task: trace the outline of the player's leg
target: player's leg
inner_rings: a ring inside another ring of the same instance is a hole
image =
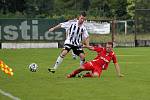
[[[82,77],[93,77],[93,76],[91,72],[87,72],[87,73],[81,76]]]
[[[67,75],[67,78],[71,78],[74,77],[81,72],[85,70],[81,68],[83,67],[80,66],[79,68],[75,70],[70,74]]]
[[[89,72],[83,75],[82,77],[100,77],[100,76],[102,72],[102,68],[96,65],[94,65],[93,68],[92,73]]]
[[[99,77],[99,79],[102,72],[102,68],[98,66],[97,67],[97,68],[93,70],[92,75],[92,77]],[[98,69],[98,67],[99,67],[99,68]]]
[[[88,72],[80,77],[83,77],[81,78],[86,77],[92,77],[90,78],[95,77],[100,77],[100,74],[96,71],[93,72],[93,70],[91,74],[91,72]]]
[[[85,62],[85,54],[84,53],[80,53],[79,55],[80,59],[80,65],[84,64]]]
[[[73,52],[73,49],[71,53],[72,53],[72,58],[76,60],[77,59],[77,55]]]
[[[63,49],[61,53],[58,57],[54,66],[54,69],[57,69],[58,67],[62,62],[64,58],[67,54],[68,52],[68,50],[64,49]]]
[[[71,74],[67,75],[67,79],[68,78],[74,77],[82,71],[86,71],[93,70],[93,68],[91,64],[91,62],[87,62],[85,63],[78,68],[79,69],[74,70]]]
[[[65,46],[61,53],[58,57],[53,67],[48,69],[48,71],[54,73],[55,71],[59,66],[62,62],[64,58],[70,50],[71,47],[67,46]]]
[[[73,47],[73,52],[78,56],[80,57],[80,65],[84,64],[85,60],[85,55],[83,49],[80,47],[75,47],[74,49]]]

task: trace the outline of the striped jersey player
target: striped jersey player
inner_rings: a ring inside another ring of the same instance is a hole
[[[81,41],[89,36],[87,31],[84,25],[82,24],[83,25],[78,25],[79,21],[80,20],[70,20],[70,21],[62,23],[61,24],[60,22],[61,28],[65,28],[67,33],[67,37],[64,44],[67,45],[65,44],[69,44],[75,46],[81,46],[81,44],[82,46]]]
[[[75,54],[80,57],[80,64],[83,64],[85,60],[85,57],[84,52],[81,46],[82,46],[82,42],[84,42],[84,45],[89,46],[89,35],[84,24],[83,24],[86,18],[86,14],[85,12],[81,12],[81,14],[79,16],[78,20],[69,20],[71,21],[61,23],[54,27],[49,29],[50,32],[56,30],[54,29],[62,28],[66,29],[67,35],[66,39],[64,43],[64,47],[62,51],[56,61],[53,67],[52,68],[48,68],[49,72],[50,72],[54,73],[55,71],[61,63],[62,62],[64,58],[71,49],[73,50],[74,54]]]

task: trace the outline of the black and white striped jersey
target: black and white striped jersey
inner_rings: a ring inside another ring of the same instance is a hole
[[[81,41],[89,36],[88,31],[87,33],[86,27],[82,24],[79,28],[78,24],[78,20],[72,20],[62,23],[60,23],[61,27],[66,29],[67,35],[66,39],[64,44],[68,44],[76,46],[80,46],[81,45]]]

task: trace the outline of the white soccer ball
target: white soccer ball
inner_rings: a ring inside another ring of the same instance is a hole
[[[38,65],[35,63],[31,63],[29,66],[29,70],[33,72],[36,72],[37,71]]]

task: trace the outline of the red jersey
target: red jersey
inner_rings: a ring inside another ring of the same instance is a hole
[[[106,52],[106,48],[102,47],[94,47],[94,51],[98,52],[97,53],[97,55],[95,59],[91,61],[93,62],[91,63],[94,63],[98,65],[104,69],[107,69],[108,65],[112,59],[113,61],[113,63],[117,63],[117,61],[115,53],[112,51],[108,53]]]

